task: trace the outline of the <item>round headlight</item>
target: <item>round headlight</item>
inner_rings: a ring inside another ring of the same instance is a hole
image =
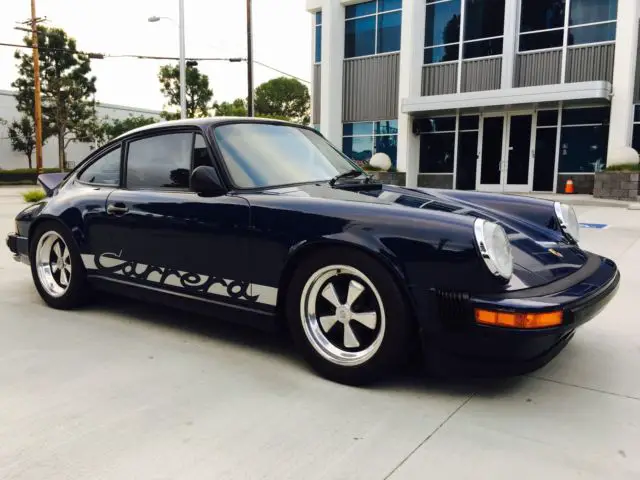
[[[481,255],[486,265],[493,274],[506,280],[510,279],[513,273],[513,259],[511,245],[506,233],[500,225],[478,218],[474,224],[475,239]]]
[[[574,209],[569,205],[558,202],[554,202],[554,206],[555,214],[562,230],[566,234],[577,243],[579,242],[580,232],[580,226]]]

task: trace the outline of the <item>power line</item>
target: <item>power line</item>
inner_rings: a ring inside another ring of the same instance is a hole
[[[65,48],[39,46],[38,49],[46,51],[59,52],[70,52],[87,56],[94,59],[119,58],[150,59],[148,60],[179,60],[179,57],[158,56],[134,54],[109,54],[94,52],[88,52],[77,50],[73,50]],[[246,59],[241,57],[202,57],[200,58],[187,58],[187,60],[194,61],[220,61],[239,62],[246,61]],[[19,44],[0,42],[0,46],[27,49],[31,50],[32,47]]]
[[[92,59],[127,58],[149,60],[156,60],[179,61],[179,57],[159,56],[135,54],[109,54],[94,52],[88,52],[63,48],[39,46],[38,49],[46,51],[59,52],[70,52],[85,55]],[[226,61],[232,63],[246,62],[248,60],[243,57],[188,57],[186,61]],[[304,83],[310,84],[312,82],[283,71],[267,64],[254,60],[253,62],[257,64],[286,76],[296,79]],[[32,47],[21,44],[10,43],[4,42],[0,42],[0,46],[14,48],[27,49],[31,50]]]
[[[276,68],[263,63],[256,60],[254,60],[254,64],[255,63],[262,66],[282,74],[298,80],[305,83],[310,84],[311,82],[309,81],[296,76],[285,72]]]

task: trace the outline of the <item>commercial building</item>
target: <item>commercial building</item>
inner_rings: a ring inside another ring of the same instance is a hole
[[[537,191],[560,191],[571,177],[580,193],[592,191],[594,172],[617,160],[620,148],[632,146],[640,151],[640,69],[638,40],[640,1],[632,0],[307,0],[307,9],[312,15],[313,48],[312,119],[322,133],[354,159],[365,160],[378,151],[388,152],[399,171],[406,172],[406,184],[449,188],[520,192]]]
[[[96,115],[101,119],[124,119],[130,116],[146,116],[160,120],[160,111],[101,103],[96,106]],[[28,167],[27,157],[21,152],[13,151],[8,137],[6,125],[0,124],[0,169],[8,170]],[[0,118],[8,122],[19,119],[21,115],[16,109],[15,92],[7,90],[0,90]],[[72,167],[89,153],[94,146],[84,143],[71,142],[67,148],[66,155],[68,167]],[[43,146],[43,168],[58,168],[58,147],[56,138],[50,138]],[[33,165],[35,168],[35,151],[33,157]]]

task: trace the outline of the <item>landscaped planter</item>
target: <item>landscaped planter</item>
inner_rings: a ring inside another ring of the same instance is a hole
[[[372,171],[366,172],[371,175],[376,179],[381,182],[385,184],[400,186],[404,186],[406,179],[406,172],[394,172]]]
[[[418,174],[418,187],[448,189],[453,188],[453,174]],[[369,171],[368,173],[381,182],[385,184],[400,186],[406,186],[406,172],[393,172]]]
[[[616,171],[604,171],[595,173],[595,179],[593,195],[596,198],[637,201],[640,194],[640,172]]]

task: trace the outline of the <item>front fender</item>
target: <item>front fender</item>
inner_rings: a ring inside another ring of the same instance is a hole
[[[456,201],[462,203],[466,206],[504,217],[510,223],[517,223],[521,228],[524,221],[548,235],[552,235],[556,241],[565,241],[564,236],[556,217],[553,201],[525,196],[483,192],[452,190],[429,190],[429,192],[441,198]]]
[[[253,224],[256,231],[256,239],[252,253],[263,266],[256,274],[264,284],[271,285],[279,283],[284,266],[300,248],[327,243],[340,243],[364,250],[391,267],[409,287],[463,291],[499,292],[504,290],[504,284],[490,273],[478,254],[473,231],[474,217],[384,204],[335,202],[331,200],[318,201],[306,198],[262,195],[251,198]]]

